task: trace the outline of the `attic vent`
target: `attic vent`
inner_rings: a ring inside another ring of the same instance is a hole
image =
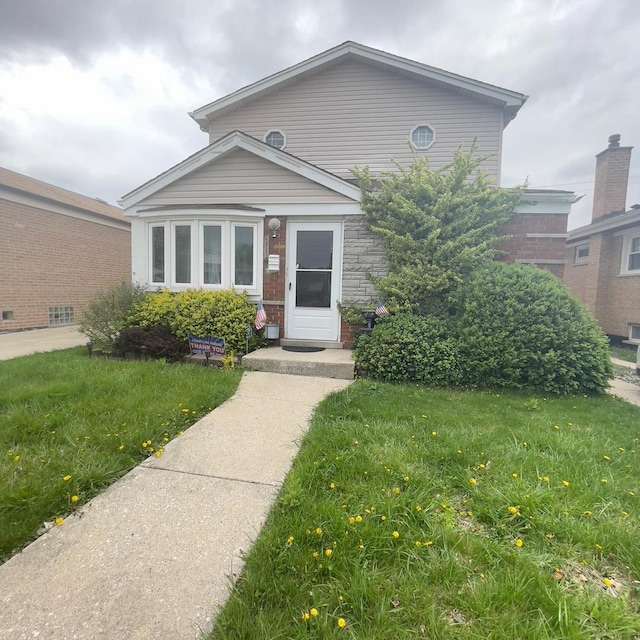
[[[285,135],[282,131],[276,130],[271,130],[266,134],[264,139],[265,143],[271,146],[279,149],[283,149],[285,145],[286,141]]]

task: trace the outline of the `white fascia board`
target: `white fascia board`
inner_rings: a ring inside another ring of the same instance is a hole
[[[351,54],[397,70],[406,72],[439,82],[502,102],[505,107],[521,108],[529,96],[517,92],[492,85],[417,62],[352,42],[346,42],[336,47],[267,77],[222,98],[190,112],[189,115],[202,127],[207,129],[210,116],[235,104],[240,104],[246,99],[260,92],[268,90],[346,55]]]
[[[544,194],[529,194],[525,193],[516,208],[517,213],[529,214],[565,215],[571,213],[571,206],[575,201],[575,196],[573,193],[567,194],[550,193]]]
[[[225,208],[213,208],[209,209],[201,208],[189,208],[187,205],[174,208],[152,209],[148,210],[141,209],[137,211],[136,217],[144,219],[158,219],[165,218],[169,219],[186,218],[193,220],[200,219],[213,219],[217,218],[232,219],[253,219],[264,218],[267,214],[263,211],[248,211],[231,207]]]
[[[236,148],[245,150],[353,200],[359,202],[361,197],[360,188],[340,178],[285,152],[270,146],[239,131],[234,131],[211,145],[194,154],[181,163],[166,171],[123,197],[119,202],[123,207],[125,216],[137,215],[129,210],[134,206],[163,188]]]
[[[274,204],[260,205],[265,211],[267,217],[279,216],[296,217],[317,217],[334,216],[357,215],[365,215],[360,207],[359,203],[334,203],[312,204]]]

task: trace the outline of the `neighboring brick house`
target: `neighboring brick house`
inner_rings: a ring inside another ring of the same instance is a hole
[[[347,41],[341,45],[241,89],[189,114],[209,137],[209,145],[123,197],[121,202],[132,223],[132,276],[152,289],[164,287],[177,290],[193,287],[245,290],[253,301],[263,298],[269,321],[278,324],[284,341],[319,341],[326,346],[339,346],[349,340],[337,306],[369,305],[377,296],[366,274],[384,275],[386,268],[380,239],[365,228],[360,196],[351,168],[368,165],[373,178],[424,155],[433,168],[447,164],[460,146],[468,150],[476,139],[478,153],[489,157],[483,168],[499,185],[504,127],[515,117],[528,96]],[[525,215],[513,226],[519,237],[504,245],[515,261],[536,263],[561,275],[567,218],[573,193],[526,191],[521,208]]]
[[[620,134],[610,136],[608,147],[596,156],[596,169],[592,220],[590,224],[573,230],[568,235],[564,282],[571,292],[579,297],[596,319],[605,333],[613,338],[640,344],[640,205],[636,204],[626,211],[627,189],[632,147],[620,147]]]
[[[130,223],[118,208],[0,167],[0,331],[31,329],[78,323],[84,305],[103,288],[130,277]]]

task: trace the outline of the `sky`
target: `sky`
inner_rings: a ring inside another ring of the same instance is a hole
[[[115,204],[121,196],[208,144],[207,137],[187,113],[254,81],[349,40],[531,96],[503,134],[502,186],[526,183],[533,188],[568,189],[583,197],[573,208],[569,228],[590,223],[596,153],[606,148],[609,134],[619,133],[623,146],[634,146],[626,207],[640,201],[640,0],[321,0],[0,0],[0,166]]]

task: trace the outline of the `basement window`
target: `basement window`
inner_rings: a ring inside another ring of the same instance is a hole
[[[629,324],[629,342],[634,342],[632,343],[640,344],[640,324]]]
[[[2,311],[2,320],[5,321],[9,321],[13,320],[13,311],[9,310],[4,310],[6,311]]]
[[[574,264],[583,264],[588,262],[589,252],[590,247],[588,243],[584,243],[576,246],[574,256]]]
[[[49,326],[53,326],[73,324],[74,322],[74,307],[70,306],[61,307],[49,307],[49,320],[48,322]]]

